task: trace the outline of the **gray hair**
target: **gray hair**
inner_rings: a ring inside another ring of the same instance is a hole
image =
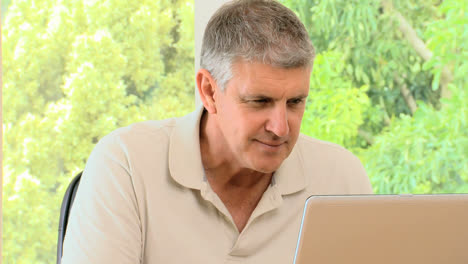
[[[275,0],[235,0],[225,4],[215,12],[208,23],[204,34],[201,53],[201,67],[209,71],[221,89],[224,90],[227,83],[232,77],[232,66],[236,61],[258,62],[287,69],[312,66],[315,52],[304,25],[293,12]]]

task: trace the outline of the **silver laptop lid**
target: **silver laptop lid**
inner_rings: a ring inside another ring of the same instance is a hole
[[[372,263],[427,264],[437,263],[468,264],[468,194],[450,194],[448,195],[374,195],[340,196],[312,196],[306,202],[294,262],[296,264],[306,264],[317,263],[324,264],[351,263],[368,264]]]

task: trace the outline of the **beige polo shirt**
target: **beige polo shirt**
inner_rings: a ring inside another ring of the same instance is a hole
[[[139,123],[114,131],[99,142],[88,160],[73,207],[65,239],[63,264],[93,263],[97,264],[108,263],[165,263],[252,263],[292,263],[294,255],[304,204],[307,197],[316,194],[366,194],[372,192],[368,178],[359,160],[344,148],[301,135],[294,149],[275,174],[271,184],[262,197],[243,231],[239,233],[227,209],[205,179],[199,148],[199,124],[203,107],[182,118]]]

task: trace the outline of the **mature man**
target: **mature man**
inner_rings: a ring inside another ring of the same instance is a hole
[[[88,161],[73,208],[65,242],[63,263],[292,263],[304,202],[307,197],[314,194],[372,193],[369,181],[359,160],[344,148],[299,134],[307,96],[314,51],[304,27],[295,14],[277,2],[270,0],[240,0],[228,3],[216,12],[209,22],[204,35],[201,59],[201,69],[195,77],[203,106],[183,118],[139,123],[113,132],[99,142]]]

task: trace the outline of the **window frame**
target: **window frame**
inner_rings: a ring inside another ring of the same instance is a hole
[[[230,0],[195,0],[194,10],[195,14],[194,18],[195,34],[195,73],[197,73],[200,68],[200,56],[203,36],[204,30],[208,22],[211,17],[220,6],[229,1]],[[195,105],[197,106],[202,103],[198,94],[196,84],[194,84],[195,101]]]

